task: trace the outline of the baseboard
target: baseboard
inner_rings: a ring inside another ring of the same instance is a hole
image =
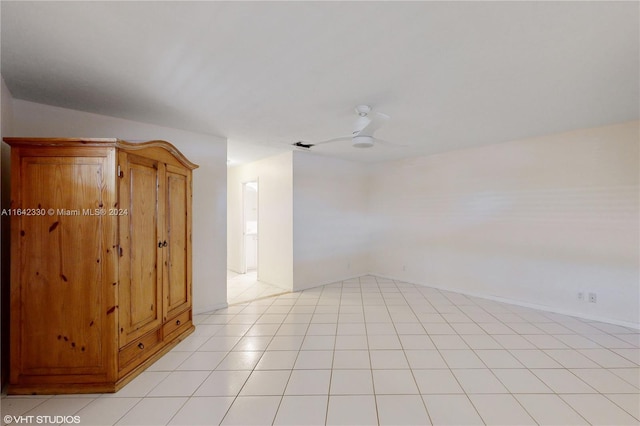
[[[549,312],[561,314],[591,321],[596,321],[625,327],[640,330],[640,323],[634,323],[586,314],[569,310],[542,305],[501,297],[471,292],[464,290],[439,286],[429,285],[395,277],[371,273],[370,275],[394,280],[436,289],[440,290],[453,292],[480,298],[539,310]]]
[[[226,308],[228,307],[228,302],[223,302],[225,303],[221,303],[213,305],[203,307],[196,310],[197,309],[192,310],[194,315],[205,314],[214,311]]]

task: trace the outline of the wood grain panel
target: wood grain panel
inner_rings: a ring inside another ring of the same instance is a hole
[[[127,210],[128,214],[121,217],[121,234],[125,234],[121,241],[124,256],[128,257],[127,268],[121,268],[120,293],[120,347],[160,325],[162,318],[161,286],[159,286],[159,269],[162,264],[161,252],[157,246],[162,239],[162,234],[159,228],[158,192],[159,166],[155,161],[132,155],[120,155],[126,162],[121,162],[121,168],[124,168],[120,188],[120,198],[123,203],[122,208]]]
[[[167,165],[166,182],[166,225],[168,246],[165,251],[167,270],[166,295],[167,317],[184,308],[189,301],[190,295],[188,282],[190,278],[188,271],[188,243],[189,237],[187,223],[188,223],[189,187],[188,170]]]
[[[20,321],[22,341],[31,343],[23,346],[20,356],[21,370],[27,374],[54,374],[59,370],[89,373],[102,370],[105,364],[102,341],[103,325],[103,267],[105,247],[103,234],[108,217],[84,215],[83,209],[96,209],[105,202],[105,157],[23,157],[20,171],[22,208],[47,209],[47,214],[40,216],[17,216],[20,233],[20,299],[22,306]],[[70,256],[69,247],[73,247],[78,255]]]

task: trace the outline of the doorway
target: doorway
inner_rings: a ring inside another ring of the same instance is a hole
[[[258,212],[258,180],[243,183],[242,192],[242,225],[243,229],[242,238],[242,273],[246,273],[255,272],[257,279],[258,277]]]
[[[240,210],[234,210],[233,215],[241,221],[240,226],[237,230],[241,231],[240,235],[234,234],[233,238],[239,245],[237,269],[228,270],[227,289],[227,300],[229,305],[249,302],[258,299],[284,293],[281,288],[259,281],[259,260],[260,256],[259,249],[260,238],[259,219],[259,180],[255,178],[241,183],[240,203],[236,204]]]

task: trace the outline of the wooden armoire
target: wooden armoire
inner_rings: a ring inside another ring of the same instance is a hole
[[[192,172],[197,166],[188,160],[170,143],[162,141],[131,143],[116,139],[4,138],[11,147],[11,209],[2,213],[11,215],[10,366],[8,393],[13,394],[38,394],[115,392],[192,332],[191,212],[192,196]]]

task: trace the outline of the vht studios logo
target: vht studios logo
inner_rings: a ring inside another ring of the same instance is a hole
[[[6,415],[2,418],[7,425],[12,424],[80,424],[81,420],[80,416],[71,416],[53,415],[55,416],[47,415],[24,415],[20,416]]]

